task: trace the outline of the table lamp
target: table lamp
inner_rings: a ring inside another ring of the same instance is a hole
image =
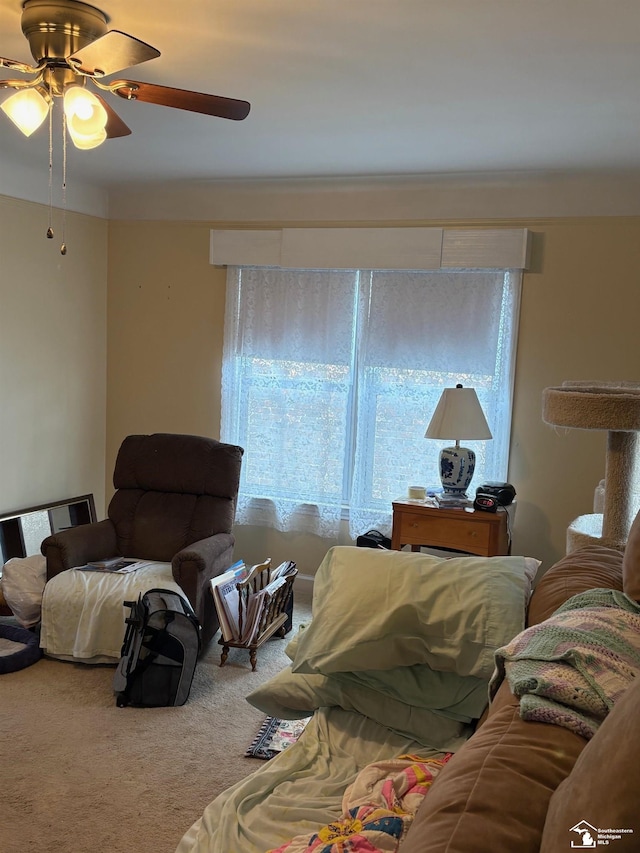
[[[475,471],[475,454],[473,450],[460,446],[460,439],[469,439],[478,440],[491,439],[492,435],[474,389],[457,384],[455,388],[445,388],[425,433],[426,438],[455,440],[455,446],[446,447],[441,450],[439,460],[441,482],[445,495],[454,495],[464,498]]]

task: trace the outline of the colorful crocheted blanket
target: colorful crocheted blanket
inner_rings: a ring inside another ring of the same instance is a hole
[[[490,697],[494,696],[501,682],[506,678],[514,694],[520,698],[520,714],[523,719],[550,723],[566,727],[588,739],[593,736],[611,708],[640,671],[640,605],[622,592],[606,589],[596,589],[573,596],[547,620],[524,630],[506,646],[495,652],[496,670],[490,684]]]
[[[271,853],[343,853],[348,850],[354,853],[396,853],[410,826],[417,810],[433,781],[452,755],[448,753],[439,758],[423,758],[413,755],[406,755],[390,760],[375,762],[364,768],[346,790],[343,799],[343,812],[339,819],[323,827],[311,835],[300,835]]]

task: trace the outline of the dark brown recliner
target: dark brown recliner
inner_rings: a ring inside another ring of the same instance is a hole
[[[173,578],[185,593],[201,624],[203,645],[212,638],[219,626],[209,581],[232,565],[235,540],[231,532],[234,520],[243,449],[208,437],[160,433],[151,435],[133,435],[126,438],[119,449],[113,479],[116,491],[108,507],[108,518],[99,522],[71,528],[48,537],[42,542],[41,550],[47,561],[47,580],[67,569],[106,557],[126,556],[172,563]]]

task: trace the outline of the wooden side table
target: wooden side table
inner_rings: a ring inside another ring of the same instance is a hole
[[[421,546],[454,550],[475,555],[488,557],[508,554],[510,550],[509,519],[507,511],[501,508],[495,513],[457,508],[453,509],[441,509],[416,501],[394,501],[393,509],[392,549],[399,550],[405,545],[410,545],[412,551],[419,551]]]

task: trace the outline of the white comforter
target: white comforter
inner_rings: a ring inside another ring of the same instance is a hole
[[[123,602],[137,600],[139,594],[153,588],[169,589],[185,595],[173,578],[170,563],[146,561],[135,571],[128,574],[84,571],[80,569],[70,569],[54,577],[46,584],[43,595],[40,645],[48,656],[88,663],[117,663],[120,659],[126,624],[125,619],[130,612]]]

